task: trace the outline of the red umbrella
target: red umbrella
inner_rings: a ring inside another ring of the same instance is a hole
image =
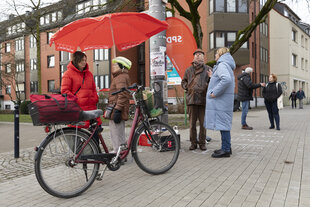
[[[76,51],[79,46],[82,51],[104,48],[103,49],[111,48],[115,44],[119,51],[122,51],[131,48],[140,44],[154,35],[168,28],[168,24],[164,21],[161,21],[144,13],[126,12],[124,13],[114,13],[92,18],[86,18],[74,21],[59,29],[52,37],[50,42],[50,46],[55,42],[55,49],[72,53]]]

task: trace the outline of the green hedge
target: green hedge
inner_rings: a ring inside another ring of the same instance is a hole
[[[28,100],[24,101],[23,101],[20,106],[20,113],[23,114],[29,114],[28,108],[28,104],[29,104],[32,102]]]

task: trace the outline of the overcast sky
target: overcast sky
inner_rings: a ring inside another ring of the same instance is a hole
[[[284,3],[285,3],[300,17],[302,21],[307,23],[310,24],[310,9],[307,3],[308,1],[310,5],[310,0],[285,0]],[[12,0],[0,0],[0,21],[7,19],[9,13],[16,13],[12,10],[12,7],[10,7],[8,2],[12,2]],[[40,0],[45,3],[49,3],[53,2],[54,3],[60,1],[58,0]],[[29,4],[30,0],[14,0],[17,2],[24,2]],[[37,0],[33,0],[36,2],[37,2]],[[10,11],[11,8],[11,12]]]

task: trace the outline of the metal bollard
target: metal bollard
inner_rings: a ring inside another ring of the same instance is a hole
[[[15,105],[14,108],[15,108],[14,113],[14,156],[15,158],[19,158],[19,105]]]

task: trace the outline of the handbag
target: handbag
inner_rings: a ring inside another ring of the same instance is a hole
[[[68,124],[78,122],[82,111],[77,102],[77,98],[74,96],[66,94],[54,94],[50,95],[42,94],[31,94],[30,97],[31,102],[28,106],[30,115],[32,119],[34,127],[35,126],[50,124]]]
[[[108,105],[105,109],[103,116],[105,119],[112,119],[112,114],[116,104],[108,104]]]

